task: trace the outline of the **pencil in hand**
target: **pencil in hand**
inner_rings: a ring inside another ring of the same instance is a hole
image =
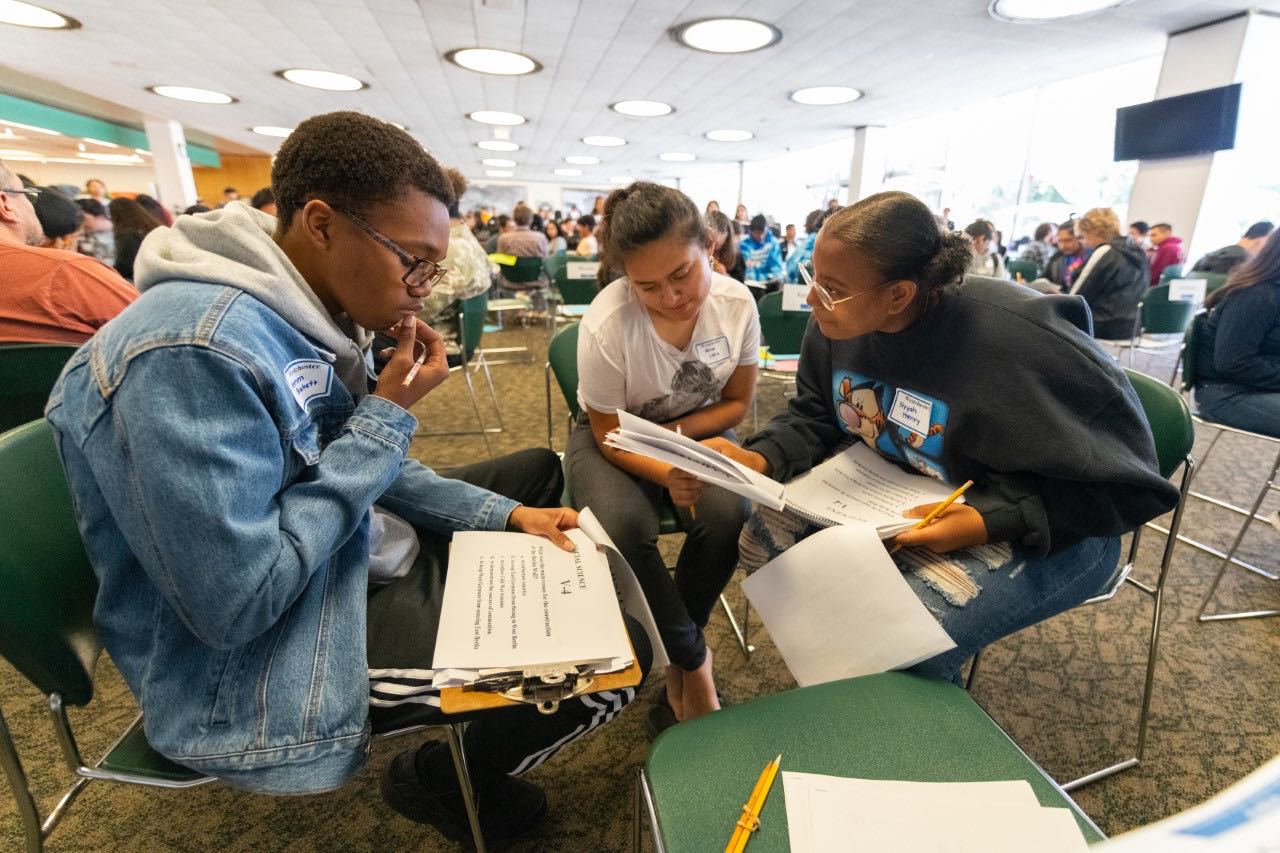
[[[946,499],[932,510],[919,522],[909,529],[913,530],[920,529],[930,525],[953,503],[961,496],[975,483],[969,479],[957,489]],[[897,544],[888,552],[892,555],[901,549],[902,545]]]

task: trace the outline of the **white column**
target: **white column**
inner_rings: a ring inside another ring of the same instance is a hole
[[[850,204],[883,190],[886,161],[885,138],[885,127],[862,126],[855,129],[854,138],[854,150],[850,170],[846,203]]]
[[[152,155],[160,202],[175,212],[180,211],[195,203],[197,196],[191,165],[187,151],[183,127],[174,120],[146,118],[144,125]]]

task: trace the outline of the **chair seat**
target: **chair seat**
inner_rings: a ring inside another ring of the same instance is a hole
[[[173,782],[191,782],[205,778],[205,775],[173,762],[154,750],[147,740],[139,720],[99,764],[99,769]]]
[[[667,851],[704,851],[722,848],[762,767],[779,752],[783,755],[781,769],[861,778],[937,782],[1027,780],[1043,806],[1071,808],[1087,840],[1101,840],[1099,831],[963,690],[953,684],[914,674],[894,672],[827,683],[753,700],[668,729],[653,743],[646,770],[654,796],[654,806]],[[761,827],[749,844],[754,853],[789,849],[785,801],[780,778],[760,815]]]

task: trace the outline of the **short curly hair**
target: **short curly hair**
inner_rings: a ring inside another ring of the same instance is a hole
[[[297,209],[316,198],[358,215],[365,215],[373,204],[393,198],[413,187],[441,201],[447,207],[454,203],[454,192],[448,177],[434,158],[406,132],[384,121],[354,111],[339,111],[311,117],[298,125],[279,149],[272,168],[271,187],[277,203],[279,231],[284,233],[290,226]]]

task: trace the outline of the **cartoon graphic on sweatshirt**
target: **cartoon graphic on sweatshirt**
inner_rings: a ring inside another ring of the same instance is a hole
[[[701,360],[688,360],[680,364],[671,380],[671,394],[653,398],[645,402],[636,413],[640,417],[658,424],[669,422],[704,405],[717,395],[718,386],[711,368]]]
[[[893,386],[879,380],[849,371],[838,371],[833,377],[833,400],[841,428],[891,460],[939,480],[949,481],[943,453],[944,437],[949,408],[946,403],[919,392]]]

